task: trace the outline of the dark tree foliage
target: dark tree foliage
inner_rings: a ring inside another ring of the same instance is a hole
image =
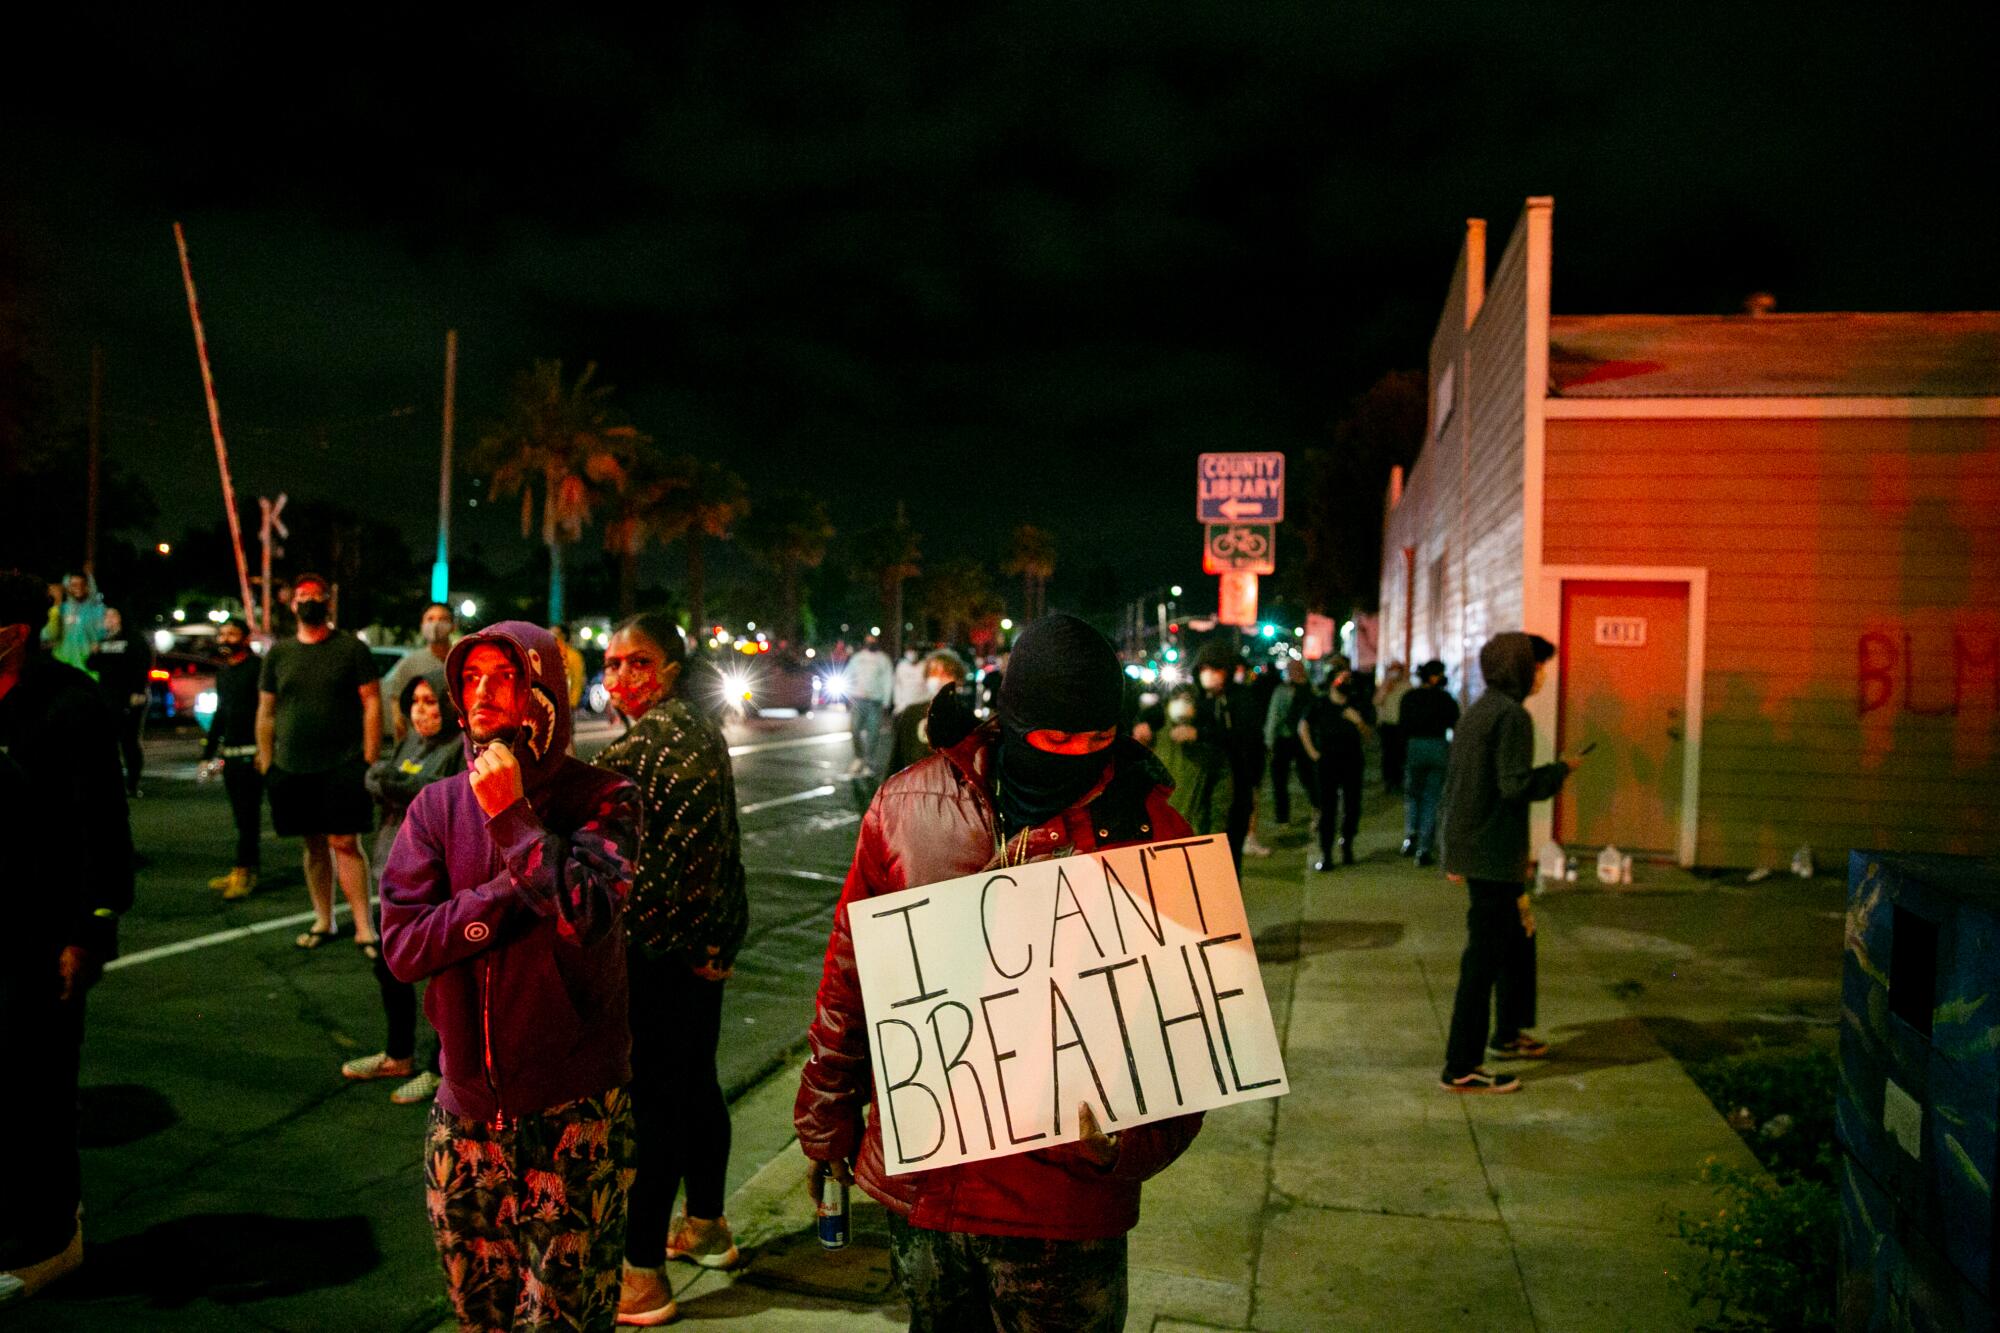
[[[1391,371],[1351,401],[1330,429],[1328,444],[1305,451],[1298,505],[1304,556],[1306,600],[1312,608],[1340,619],[1353,610],[1374,611],[1379,599],[1384,503],[1392,467],[1411,467],[1422,442],[1426,412],[1424,375],[1417,371]]]

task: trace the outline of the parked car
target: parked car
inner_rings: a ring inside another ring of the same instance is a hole
[[[216,661],[211,657],[192,652],[175,650],[156,654],[149,682],[149,719],[156,724],[180,725],[192,721],[206,731],[215,709]]]

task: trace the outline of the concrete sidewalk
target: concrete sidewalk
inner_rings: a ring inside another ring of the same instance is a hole
[[[1308,870],[1309,850],[1293,844],[1246,868],[1246,893],[1292,1083],[1289,1097],[1213,1112],[1191,1152],[1147,1188],[1144,1220],[1131,1237],[1132,1329],[1691,1330],[1694,1315],[1666,1275],[1689,1256],[1672,1232],[1675,1212],[1712,1206],[1696,1174],[1708,1156],[1755,1170],[1755,1161],[1690,1080],[1590,968],[1586,950],[1565,936],[1561,894],[1540,902],[1541,1034],[1558,1048],[1552,1061],[1514,1066],[1529,1086],[1516,1096],[1459,1098],[1436,1088],[1463,931],[1463,889],[1392,854],[1398,831],[1383,811],[1362,832],[1363,864],[1323,876]],[[880,1210],[855,1192],[855,1246],[829,1256],[814,1242],[804,1163],[787,1139],[795,1070],[784,1070],[736,1104],[738,1173],[755,1170],[733,1194],[728,1209],[750,1263],[733,1276],[680,1267],[682,1319],[744,1319],[758,1329],[892,1328],[906,1319],[888,1270]]]

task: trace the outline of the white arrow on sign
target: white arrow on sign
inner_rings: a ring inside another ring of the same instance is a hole
[[[1228,519],[1233,521],[1239,518],[1265,513],[1267,506],[1254,502],[1246,502],[1233,497],[1222,502],[1218,507],[1220,512]]]

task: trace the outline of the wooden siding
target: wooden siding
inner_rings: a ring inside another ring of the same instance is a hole
[[[1543,547],[1549,564],[1705,566],[1709,571],[1697,860],[1708,865],[1782,865],[1802,842],[1827,863],[1856,847],[2000,854],[2000,419],[1840,418],[1803,420],[1548,420]]]
[[[1407,626],[1412,662],[1436,656],[1450,667],[1450,687],[1463,698],[1475,698],[1484,688],[1477,666],[1478,649],[1493,632],[1520,627],[1522,611],[1524,362],[1528,299],[1526,227],[1517,226],[1488,283],[1478,281],[1484,262],[1484,225],[1471,223],[1430,353],[1431,417],[1429,435],[1396,506],[1385,522],[1381,599],[1387,659],[1401,659]],[[1448,420],[1437,422],[1438,387],[1448,369],[1452,376],[1452,409]],[[1405,548],[1415,549],[1414,580],[1406,578]],[[1442,578],[1432,577],[1442,560]]]

